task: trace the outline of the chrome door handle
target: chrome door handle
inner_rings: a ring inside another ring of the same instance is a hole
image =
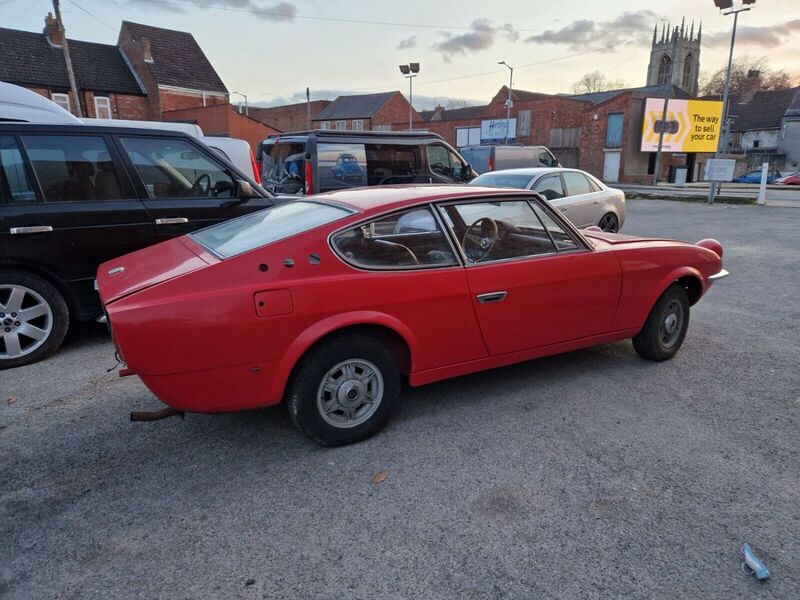
[[[492,292],[488,293],[480,294],[476,296],[477,300],[482,304],[502,302],[507,296],[507,291],[499,291],[497,292]]]
[[[10,228],[10,234],[14,235],[19,234],[33,234],[38,233],[53,232],[53,226],[28,226],[26,227],[14,227]]]
[[[181,218],[164,218],[156,219],[155,222],[158,225],[164,225],[183,224],[188,223],[188,218],[184,218],[180,217]]]

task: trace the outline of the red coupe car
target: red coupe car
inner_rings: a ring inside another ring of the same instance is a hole
[[[536,192],[460,186],[391,186],[334,192],[269,208],[141,250],[101,265],[97,281],[119,356],[126,363],[121,375],[136,374],[170,409],[144,415],[153,418],[184,411],[208,413],[265,407],[285,400],[295,425],[324,446],[351,443],[372,435],[386,423],[405,382],[413,386],[628,337],[643,358],[659,361],[671,358],[680,348],[687,330],[690,306],[699,300],[714,280],[723,276],[721,244],[709,239],[694,244],[605,233],[596,228],[579,232]]]

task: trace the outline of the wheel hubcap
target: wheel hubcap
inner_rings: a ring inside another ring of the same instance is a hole
[[[323,378],[318,390],[317,405],[320,414],[324,421],[337,428],[349,428],[357,426],[365,422],[374,415],[380,404],[382,398],[384,382],[379,369],[372,363],[363,359],[352,359],[339,363],[328,371]]]
[[[683,317],[683,307],[678,301],[672,301],[667,306],[664,312],[659,330],[659,335],[661,343],[664,348],[671,348],[677,341],[681,332]]]
[[[0,284],[0,360],[18,358],[29,354],[45,343],[52,329],[53,321],[53,316],[51,308],[40,294],[29,288],[19,285]]]
[[[612,214],[608,214],[603,216],[599,225],[602,230],[610,232],[616,232],[617,228],[616,219]]]

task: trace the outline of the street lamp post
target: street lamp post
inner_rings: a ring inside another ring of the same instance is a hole
[[[419,72],[420,68],[420,63],[410,63],[406,65],[398,65],[401,72],[409,81],[409,131],[413,131],[413,87],[412,82]]]
[[[731,41],[725,82],[723,95],[722,134],[718,139],[717,148],[715,154],[715,159],[720,157],[723,150],[727,150],[727,146],[729,133],[729,117],[728,112],[729,108],[728,103],[731,71],[738,19],[739,12],[749,11],[756,0],[714,0],[715,5],[719,8],[723,15],[734,14],[734,20],[731,37]],[[708,203],[714,203],[716,183],[709,181],[709,188]]]
[[[245,108],[245,113],[244,111],[245,116],[249,116],[248,101],[248,100],[246,95],[242,93],[237,91],[233,91],[232,94],[236,94],[241,96],[244,98]]]
[[[513,68],[504,61],[500,61],[497,63],[506,66],[510,70],[510,74],[508,92],[508,97],[506,101],[507,114],[506,125],[505,145],[508,145],[510,126],[510,117],[511,109],[513,105],[512,97],[513,79]]]

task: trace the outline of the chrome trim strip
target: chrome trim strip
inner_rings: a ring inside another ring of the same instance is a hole
[[[158,225],[162,225],[183,224],[188,223],[188,218],[178,217],[173,218],[159,218],[154,221]]]
[[[9,229],[10,234],[14,235],[21,234],[32,234],[50,232],[54,231],[52,226],[28,226],[26,227],[13,227]]]
[[[708,277],[709,281],[712,282],[721,279],[730,275],[729,271],[723,268],[719,272]]]

